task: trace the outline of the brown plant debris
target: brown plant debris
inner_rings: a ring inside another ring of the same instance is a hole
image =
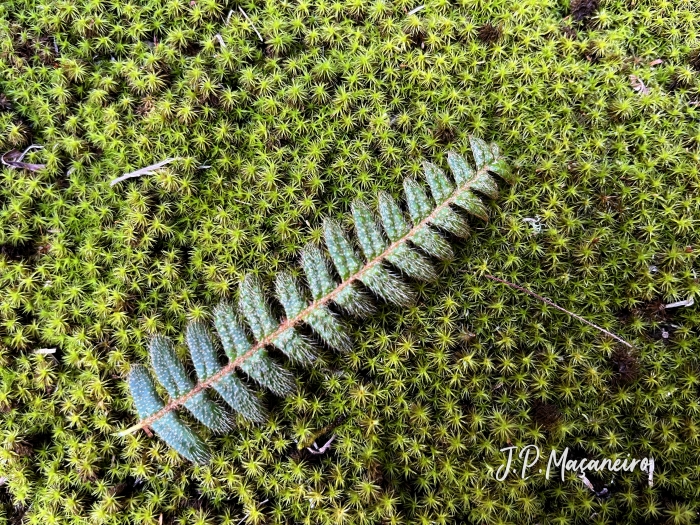
[[[571,5],[571,13],[572,19],[576,22],[585,22],[595,14],[599,7],[599,0],[572,0]]]
[[[16,150],[12,150],[3,154],[0,158],[2,165],[12,168],[19,169],[25,169],[34,172],[44,169],[47,165],[22,162],[25,156],[31,149],[42,149],[44,146],[35,145],[31,145],[22,152]]]
[[[698,71],[700,71],[700,48],[699,48],[689,53],[688,58],[688,62],[690,66],[694,69]]]
[[[636,379],[638,377],[640,368],[638,359],[636,357],[630,350],[620,348],[615,351],[611,357],[612,367],[615,374],[614,379],[614,383],[618,385],[627,385],[633,383]]]
[[[486,23],[479,28],[477,33],[478,37],[483,43],[490,44],[496,43],[500,39],[502,35],[502,30],[500,26],[495,26],[490,23]]]

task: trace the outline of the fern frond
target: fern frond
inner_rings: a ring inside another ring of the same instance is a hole
[[[351,340],[345,328],[332,312],[325,305],[321,305],[306,316],[304,320],[321,339],[330,347],[341,352],[348,351],[351,346]],[[284,308],[287,318],[291,319],[300,315],[307,307],[309,303],[304,298],[296,280],[288,272],[283,272],[277,275],[276,284],[277,297]]]
[[[288,395],[296,389],[292,374],[268,355],[266,348],[274,345],[292,362],[305,366],[313,363],[318,356],[314,343],[297,329],[304,323],[329,348],[342,352],[351,349],[351,340],[341,319],[327,307],[333,303],[350,314],[365,316],[373,310],[372,293],[388,302],[402,306],[412,304],[415,294],[400,274],[423,280],[436,279],[435,271],[429,257],[451,259],[452,251],[441,230],[463,237],[469,235],[469,223],[458,209],[485,220],[489,217],[486,208],[476,192],[492,197],[497,196],[497,185],[491,173],[509,179],[507,166],[496,145],[472,137],[470,141],[475,167],[457,153],[449,152],[446,159],[454,181],[440,168],[429,161],[423,164],[428,191],[416,180],[409,178],[404,181],[408,218],[397,203],[387,192],[378,194],[378,217],[365,202],[354,201],[351,208],[359,254],[352,241],[336,221],[328,219],[323,224],[324,239],[330,260],[340,278],[340,284],[332,274],[327,256],[317,247],[308,246],[302,251],[301,262],[309,292],[288,272],[278,274],[275,284],[275,297],[285,311],[285,319],[276,319],[266,298],[262,283],[250,274],[240,283],[237,307],[225,302],[214,308],[214,324],[229,363],[223,367],[219,361],[214,340],[205,326],[197,321],[187,326],[186,339],[198,381],[195,385],[167,338],[155,336],[150,344],[151,360],[156,376],[172,399],[165,405],[158,395],[153,381],[142,366],[133,367],[129,382],[141,422],[119,434],[123,435],[148,426],[186,458],[199,462],[207,461],[208,453],[204,443],[173,411],[180,406],[187,408],[195,418],[214,432],[230,429],[231,417],[208,394],[207,389],[214,389],[231,408],[250,421],[261,422],[267,415],[259,399],[237,374],[237,369],[278,396]]]
[[[326,258],[320,250],[314,246],[307,246],[302,253],[301,261],[315,303],[321,304],[324,298],[335,292],[334,302],[351,314],[362,317],[372,314],[374,308],[369,296],[361,290],[355,282],[348,281],[340,291],[334,292],[340,287],[331,275]]]

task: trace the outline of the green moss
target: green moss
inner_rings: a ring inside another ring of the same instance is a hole
[[[694,523],[700,500],[696,453],[699,437],[697,307],[664,309],[659,305],[698,296],[697,264],[700,199],[697,56],[700,22],[693,1],[603,1],[585,24],[571,25],[569,3],[544,0],[434,3],[408,17],[417,4],[405,2],[274,2],[241,4],[251,23],[233,5],[201,0],[134,2],[8,0],[0,6],[0,151],[41,144],[24,160],[48,166],[40,172],[3,168],[0,186],[0,478],[0,514],[11,523],[123,523],[237,523],[246,515],[249,523]],[[354,326],[354,350],[307,371],[297,369],[301,391],[282,401],[268,398],[272,419],[258,427],[241,422],[230,435],[204,437],[216,452],[208,466],[192,466],[153,436],[114,437],[113,433],[137,420],[125,380],[132,364],[147,362],[148,336],[159,332],[174,339],[183,358],[183,328],[189,319],[209,320],[214,304],[234,296],[241,275],[252,271],[271,287],[277,272],[295,268],[303,245],[323,239],[322,218],[330,215],[349,228],[351,201],[386,191],[398,198],[403,178],[420,174],[424,158],[445,166],[448,149],[467,153],[469,133],[498,143],[515,167],[518,182],[489,207],[490,223],[475,223],[470,240],[456,242],[456,261],[439,267],[440,284],[417,284],[419,304],[402,310],[387,307]],[[578,480],[494,480],[488,468],[499,465],[506,442],[576,447],[581,454],[655,456],[654,487],[639,473],[591,479],[598,489],[608,483],[610,498],[598,498]],[[548,306],[478,276],[484,271],[521,284],[633,342],[637,376],[621,380],[619,347],[596,332]],[[343,416],[330,451],[315,456],[295,446]],[[156,173],[109,186],[115,177],[171,157],[181,158]],[[555,425],[536,424],[536,406],[555,406],[560,415]],[[486,23],[499,30],[498,38],[479,38]],[[524,218],[540,218],[539,234]],[[56,354],[36,354],[35,349],[56,347]],[[634,89],[631,74],[650,91]]]

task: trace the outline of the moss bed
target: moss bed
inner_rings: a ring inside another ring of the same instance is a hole
[[[6,0],[0,3],[0,153],[38,145],[22,161],[46,166],[38,171],[3,165],[0,201],[0,524],[235,524],[239,523],[692,524],[700,520],[700,379],[697,305],[672,308],[663,305],[698,297],[700,192],[700,10],[695,0],[560,0],[486,0],[425,2],[373,0],[228,3],[214,0]],[[121,438],[113,434],[137,421],[125,379],[132,363],[146,363],[150,334],[163,333],[180,342],[187,319],[208,319],[213,304],[235,295],[240,277],[254,271],[269,285],[278,270],[296,267],[300,248],[321,241],[321,219],[333,215],[349,226],[348,207],[356,196],[371,201],[380,189],[399,195],[403,177],[420,173],[423,158],[442,164],[450,148],[467,154],[470,133],[500,145],[518,179],[489,204],[490,222],[474,221],[470,240],[454,242],[456,259],[440,268],[439,284],[414,284],[421,299],[409,309],[384,306],[366,321],[353,321],[354,350],[345,356],[329,352],[313,370],[295,370],[300,392],[286,399],[264,398],[274,417],[261,426],[239,421],[233,433],[206,437],[216,453],[210,464],[196,467],[143,431]],[[642,472],[589,474],[592,491],[577,476],[494,479],[508,443],[570,450],[573,457],[655,457],[654,486]],[[632,350],[540,301],[482,277],[491,273],[527,288],[633,342]],[[327,453],[314,456],[295,444],[332,423],[319,442],[337,436]],[[109,186],[115,177],[168,158],[178,159],[157,172]]]

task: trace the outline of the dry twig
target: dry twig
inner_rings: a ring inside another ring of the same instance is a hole
[[[129,173],[123,175],[115,179],[110,182],[110,186],[113,186],[118,183],[124,180],[131,178],[149,174],[153,173],[156,170],[174,161],[179,159],[179,157],[174,158],[169,158],[159,162]]]
[[[618,336],[578,315],[563,308],[554,303],[550,300],[535,293],[521,286],[509,282],[505,280],[488,274],[484,274],[485,277],[493,281],[499,282],[512,288],[523,292],[563,312],[609,336],[621,343],[631,348],[634,348],[634,346]]]

